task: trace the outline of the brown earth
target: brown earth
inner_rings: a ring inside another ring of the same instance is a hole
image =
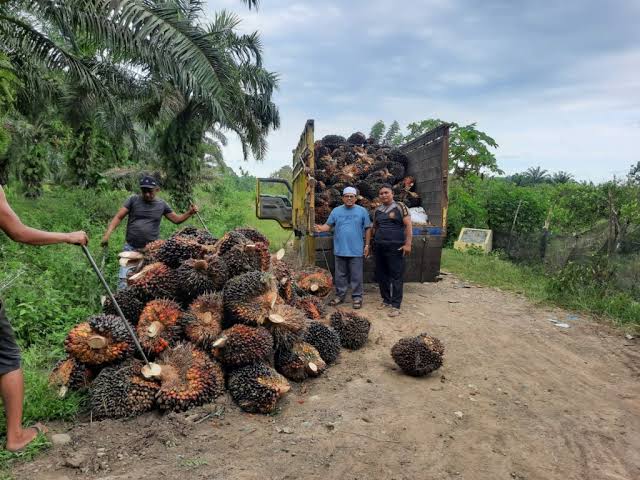
[[[403,316],[389,319],[377,307],[377,290],[368,285],[365,308],[373,323],[368,345],[358,352],[343,351],[340,361],[318,379],[293,386],[276,416],[243,414],[227,397],[212,405],[181,414],[150,414],[132,420],[50,425],[55,430],[69,432],[74,442],[66,446],[53,448],[32,462],[14,467],[16,479],[73,479],[77,478],[124,479],[403,479],[632,480],[640,478],[640,353],[636,341],[582,316],[575,318],[565,311],[536,307],[521,297],[491,289],[468,286],[448,274],[439,284],[407,284]],[[439,337],[446,346],[445,366],[427,378],[417,379],[400,374],[388,352],[397,339],[425,331]],[[548,321],[553,318],[571,325],[566,330]]]

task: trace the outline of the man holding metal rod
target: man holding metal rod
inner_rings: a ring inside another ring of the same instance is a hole
[[[46,431],[40,423],[28,428],[22,428],[22,417],[24,394],[24,382],[20,359],[20,351],[17,345],[13,331],[5,313],[4,306],[0,306],[0,392],[6,413],[7,433],[6,450],[13,452],[20,451],[36,438],[38,433]],[[49,232],[38,230],[24,225],[8,203],[3,190],[0,186],[0,229],[12,240],[17,242],[36,246],[63,243],[82,245],[87,245],[89,239],[84,231],[78,231],[69,233]]]

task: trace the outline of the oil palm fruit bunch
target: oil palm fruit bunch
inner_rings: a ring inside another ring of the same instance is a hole
[[[137,334],[141,345],[147,354],[152,356],[156,356],[177,342],[180,336],[183,325],[183,313],[177,303],[173,301],[164,299],[160,299],[149,302],[146,306],[141,314],[137,327]]]
[[[265,325],[270,332],[273,338],[273,342],[276,349],[289,348],[296,342],[300,341],[307,325],[305,313],[295,307],[284,304],[276,304],[268,316],[268,320]]]
[[[226,367],[231,369],[262,361],[268,362],[272,359],[274,351],[273,346],[273,339],[269,331],[262,327],[252,327],[241,324],[237,324],[223,331],[221,337],[212,344],[214,356]]]
[[[338,135],[327,135],[321,139],[321,142],[323,146],[335,147],[336,146],[346,143],[346,141],[345,137]]]
[[[229,325],[240,323],[255,326],[262,324],[265,320],[276,302],[278,297],[274,279],[270,273],[258,271],[251,271],[232,278],[227,282],[223,291],[223,301],[225,313],[225,322]]]
[[[443,362],[444,346],[440,340],[425,333],[418,335],[419,336],[402,338],[391,348],[391,355],[395,363],[408,375],[418,377],[426,375],[440,368]]]
[[[236,244],[224,252],[224,254],[219,254],[227,266],[228,277],[231,278],[255,270],[261,270],[260,258],[255,251],[255,244]]]
[[[188,236],[175,236],[168,239],[159,249],[157,255],[159,260],[172,268],[176,268],[184,261],[191,258],[201,258],[205,255],[207,251],[195,238]]]
[[[161,262],[157,262],[146,266],[139,272],[135,274],[128,279],[128,283],[143,301],[160,298],[175,298],[177,294],[177,286],[174,271],[165,264]]]
[[[93,382],[90,391],[90,402],[92,417],[98,419],[132,417],[151,410],[155,403],[155,398],[160,386],[157,382],[145,379],[141,373],[143,363],[137,360],[132,360],[125,363],[104,368]]]
[[[334,329],[316,321],[308,321],[303,337],[304,342],[314,346],[326,364],[331,364],[335,362],[339,355],[341,346],[340,337]]]
[[[144,258],[144,265],[155,263],[159,261],[158,256],[158,252],[167,240],[159,239],[149,243],[145,246],[143,250]]]
[[[295,343],[289,348],[285,348],[278,350],[275,358],[276,369],[288,379],[299,382],[304,380],[309,377],[315,377],[320,375],[326,368],[326,364],[318,352],[312,345],[301,341]]]
[[[205,353],[187,342],[176,346],[164,352],[158,362],[160,387],[157,393],[157,404],[161,410],[183,411],[210,402],[223,393],[224,389],[224,375],[220,366],[215,360],[211,360]]]
[[[214,246],[215,252],[221,255],[225,254],[235,246],[240,246],[245,247],[253,244],[254,243],[241,233],[237,231],[229,231],[222,236],[216,243]]]
[[[370,329],[371,323],[366,317],[347,310],[338,309],[331,315],[330,319],[331,325],[339,335],[342,347],[352,350],[356,350],[362,348],[366,343]]]
[[[311,267],[296,273],[295,278],[295,285],[297,289],[305,293],[321,297],[327,296],[331,291],[333,287],[333,283],[331,273],[327,270],[317,267]]]
[[[272,259],[272,266],[271,270],[274,276],[278,286],[278,292],[285,302],[289,304],[293,301],[294,297],[293,284],[293,272],[283,260]]]
[[[274,411],[280,398],[291,388],[285,377],[280,374],[273,368],[263,363],[255,363],[230,372],[228,383],[228,388],[233,400],[237,403],[239,407],[248,412],[268,414]]]
[[[251,227],[239,227],[234,230],[241,234],[245,237],[252,242],[256,243],[260,242],[261,243],[265,243],[269,247],[269,241],[267,237],[255,228]]]
[[[421,205],[421,199],[420,195],[416,192],[404,190],[394,196],[394,199],[403,203],[409,208],[416,207]]]
[[[72,357],[68,357],[56,363],[49,377],[49,385],[58,389],[58,396],[62,398],[71,390],[80,390],[88,387],[94,377],[92,370],[82,363]]]
[[[139,298],[139,293],[135,287],[128,287],[114,293],[114,297],[126,319],[133,325],[137,325],[139,317],[144,307],[143,303]],[[103,306],[103,313],[111,315],[118,315],[118,313],[115,306],[108,296]]]
[[[89,318],[88,321],[77,325],[69,332],[64,342],[66,352],[80,362],[90,365],[102,365],[122,360],[133,353],[133,342],[126,326],[121,318],[111,315],[97,315]]]
[[[193,318],[183,326],[185,336],[188,340],[206,350],[210,348],[212,344],[219,336],[222,331],[223,311],[222,292],[203,294],[194,300],[189,307],[189,312]]]
[[[216,284],[213,279],[211,273],[215,273],[210,270],[210,266],[208,261],[204,259],[187,259],[175,270],[175,278],[179,293],[180,298],[187,300],[191,300],[205,293],[215,290]]]
[[[326,309],[324,302],[320,298],[309,295],[304,296],[296,296],[293,302],[293,306],[294,306],[300,310],[304,311],[307,317],[314,320],[319,320],[324,316]]]
[[[175,232],[171,237],[188,237],[195,238],[197,237],[199,233],[199,229],[194,226],[191,225],[184,227]]]
[[[363,144],[367,143],[367,137],[361,132],[356,132],[352,134],[347,138],[347,142],[351,144],[363,145]]]

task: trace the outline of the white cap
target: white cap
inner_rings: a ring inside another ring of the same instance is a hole
[[[353,187],[345,187],[343,191],[343,195],[354,194],[352,195],[357,195],[357,190]]]

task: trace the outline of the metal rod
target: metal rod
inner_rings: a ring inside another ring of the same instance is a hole
[[[127,320],[122,311],[111,290],[91,255],[89,251],[85,245],[81,245],[83,251],[87,257],[93,269],[97,275],[108,294],[119,315],[127,328],[133,340],[136,347],[147,365],[149,365],[149,361],[145,354],[133,329],[129,322]]]
[[[196,212],[196,215],[203,227],[210,236],[211,234],[211,233],[206,225],[199,212]],[[192,205],[195,205],[195,203],[191,197],[189,200]]]

